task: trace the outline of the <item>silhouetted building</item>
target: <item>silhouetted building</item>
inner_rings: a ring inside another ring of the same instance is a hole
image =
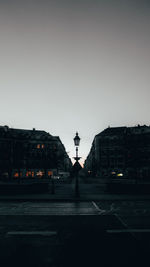
[[[64,146],[58,136],[53,136],[48,133],[44,131],[36,130],[33,127],[33,130],[16,129],[10,128],[7,126],[0,126],[0,177],[7,179],[14,177],[43,177],[41,176],[47,177],[56,174],[60,171],[69,172],[72,166],[71,161],[67,154]]]
[[[141,126],[139,125],[135,127],[109,127],[97,135],[94,138],[90,152],[85,162],[85,167],[88,172],[90,176],[109,177],[136,178],[143,180],[150,179],[150,126]]]

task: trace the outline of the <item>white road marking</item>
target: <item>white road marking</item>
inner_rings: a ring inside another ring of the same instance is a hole
[[[93,201],[92,202],[93,205],[99,213],[102,213],[106,212],[106,211],[99,208],[97,204]]]
[[[108,233],[146,233],[150,232],[150,229],[115,229],[111,230],[107,230]]]
[[[128,229],[128,225],[122,220],[118,214],[114,214],[125,228]]]
[[[18,235],[28,235],[33,236],[31,235],[35,236],[33,235],[48,236],[52,236],[57,235],[57,232],[55,231],[11,231],[7,232],[7,235],[13,235],[11,236]]]
[[[92,202],[92,203],[96,209],[96,210],[101,211],[97,204],[93,201]]]

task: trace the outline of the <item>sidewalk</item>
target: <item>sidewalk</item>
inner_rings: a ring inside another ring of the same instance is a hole
[[[80,198],[76,198],[75,195],[75,185],[72,181],[72,183],[59,183],[58,180],[55,184],[54,189],[50,183],[49,186],[49,191],[44,193],[45,192],[38,193],[39,191],[33,193],[33,192],[26,190],[25,192],[21,191],[16,192],[13,188],[13,186],[9,192],[6,189],[6,194],[5,191],[0,193],[0,201],[61,201],[63,202],[66,201],[72,202],[79,201],[99,201],[104,200],[108,201],[121,200],[150,200],[150,194],[126,194],[110,193],[106,192],[106,189],[104,185],[96,184],[97,183],[89,184],[85,184],[80,181],[79,191],[80,193]]]

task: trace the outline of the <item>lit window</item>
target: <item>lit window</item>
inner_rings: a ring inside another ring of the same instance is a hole
[[[31,175],[31,171],[27,171],[26,173],[26,177],[30,177]]]
[[[18,178],[19,177],[19,173],[17,172],[15,172],[14,175],[15,178]]]
[[[40,144],[37,144],[37,148],[40,149]]]
[[[44,175],[44,171],[43,173],[40,169],[40,171],[38,171],[36,175],[39,177],[42,177]]]
[[[48,176],[52,176],[53,174],[53,172],[52,171],[48,171]]]
[[[43,143],[41,146],[41,148],[44,148],[45,147]]]

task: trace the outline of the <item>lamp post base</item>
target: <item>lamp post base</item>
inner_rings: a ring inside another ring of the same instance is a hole
[[[78,176],[76,176],[75,185],[75,197],[78,198],[80,197],[79,187]]]

